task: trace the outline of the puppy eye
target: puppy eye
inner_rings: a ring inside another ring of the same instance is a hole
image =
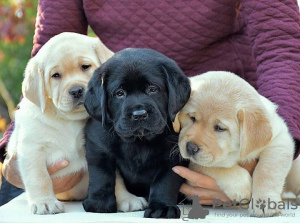
[[[119,98],[122,98],[126,96],[126,92],[122,89],[118,89],[115,93],[115,96]]]
[[[196,122],[196,118],[192,116],[190,118],[192,122]]]
[[[146,90],[147,95],[148,94],[152,94],[157,92],[158,91],[158,87],[154,85],[149,85]]]
[[[62,76],[58,73],[54,73],[52,76],[52,78],[60,78]]]
[[[91,65],[82,65],[82,70],[84,71],[91,67]]]
[[[217,125],[214,126],[214,130],[218,132],[222,132],[226,131],[226,129],[217,124]]]

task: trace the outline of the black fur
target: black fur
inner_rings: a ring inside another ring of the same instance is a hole
[[[128,191],[138,196],[147,197],[149,205],[145,212],[144,217],[155,218],[180,218],[180,210],[176,205],[178,192],[183,180],[170,169],[177,164],[187,166],[187,162],[180,159],[179,152],[172,156],[171,151],[177,145],[178,135],[173,131],[172,123],[177,112],[182,108],[189,98],[191,90],[188,79],[173,60],[153,50],[145,49],[126,49],[117,53],[99,68],[95,72],[89,84],[87,93],[85,97],[85,105],[88,112],[93,118],[88,121],[86,128],[86,153],[90,181],[87,199],[83,201],[84,210],[91,212],[117,212],[115,193],[115,171],[117,166],[123,178]],[[134,119],[133,111],[146,111],[147,115],[139,119]]]

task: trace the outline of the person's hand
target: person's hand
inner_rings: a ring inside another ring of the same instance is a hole
[[[9,156],[7,155],[5,159],[3,164],[3,168],[2,172],[4,177],[5,177],[8,182],[17,187],[24,189],[24,187],[20,174],[18,167],[16,154],[12,155],[14,156]],[[78,171],[80,172],[70,174],[65,176],[61,178],[52,178],[53,188],[55,194],[61,193],[69,190],[74,187],[77,183],[79,183],[82,178],[84,174],[84,171]],[[62,159],[52,165],[47,167],[50,176],[69,165],[68,161],[64,159]]]
[[[190,197],[194,196],[192,195],[196,195],[200,198],[199,199],[200,204],[205,205],[212,205],[213,203],[213,199],[219,199],[223,201],[223,202],[227,201],[231,201],[221,189],[219,188],[214,179],[208,176],[194,171],[182,166],[175,166],[174,168],[173,166],[173,171],[182,177],[193,183],[198,186],[192,186],[185,183],[181,186],[180,191],[182,193]]]
[[[182,177],[189,181],[193,183],[198,186],[192,186],[185,183],[180,187],[180,192],[190,197],[194,195],[198,195],[200,204],[207,205],[213,205],[213,199],[219,199],[223,201],[223,202],[228,201],[232,201],[227,196],[218,186],[215,180],[211,177],[194,171],[182,166],[173,166],[173,171]],[[238,164],[250,173],[251,177],[256,166],[258,161],[255,161],[243,164]]]
[[[11,156],[8,154],[7,154],[3,163],[3,166],[2,173],[6,180],[11,184],[19,188],[25,189],[24,188],[24,186],[20,176],[20,173],[18,168],[17,159],[16,153],[15,153]]]
[[[80,182],[85,172],[83,170],[78,172],[69,174],[61,178],[52,178],[53,188],[55,194],[58,194],[67,191],[71,189],[77,184]],[[68,166],[69,164],[67,160],[63,159],[50,166],[47,167],[48,173],[49,171],[50,176],[57,172],[59,170],[64,168]]]

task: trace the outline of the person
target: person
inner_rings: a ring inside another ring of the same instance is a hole
[[[299,10],[296,0],[269,0],[261,1],[249,0],[245,1],[233,0],[222,0],[218,1],[208,0],[203,1],[193,0],[163,0],[159,1],[151,0],[127,0],[122,1],[110,0],[64,0],[58,1],[40,0],[38,9],[32,56],[53,36],[66,31],[87,34],[88,24],[108,48],[115,52],[128,47],[152,48],[166,55],[176,61],[187,76],[193,76],[211,70],[219,70],[230,71],[242,77],[258,90],[262,94],[278,105],[278,112],[284,118],[295,141],[296,145],[295,158],[299,155],[300,125],[300,112],[299,108],[300,100],[300,70],[300,27]],[[212,199],[217,198],[225,201],[230,199],[218,187],[214,179],[183,167],[178,166],[174,168],[174,172],[195,183],[196,187],[183,184],[180,191],[189,196],[196,194],[200,197],[200,204],[212,204]],[[6,157],[4,168],[4,174],[8,180],[21,187],[22,187],[18,173],[14,174],[17,169],[13,157]],[[56,179],[53,183],[56,191],[64,191],[75,185],[80,179],[80,174],[76,176],[68,176],[62,179]],[[1,141],[0,153],[4,153],[4,149],[13,128],[13,123]],[[67,165],[68,160],[63,160],[48,168],[50,173]],[[245,167],[252,173],[255,163]]]

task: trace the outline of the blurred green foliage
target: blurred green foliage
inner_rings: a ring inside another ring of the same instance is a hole
[[[38,4],[38,0],[0,0],[0,137],[7,127],[13,115],[13,111],[20,100],[21,92],[21,85],[25,68],[28,61],[31,57],[31,52],[33,45],[33,39],[35,27],[35,23]],[[88,33],[89,36],[96,36],[89,26]]]
[[[23,74],[27,63],[31,56],[31,52],[33,43],[33,38],[35,21],[37,9],[38,0],[0,0],[0,74],[0,87],[1,85],[0,94],[0,119],[4,117],[4,118],[8,119],[3,111],[5,107],[8,107],[10,114],[12,109],[16,106],[19,101],[21,93],[21,83],[23,79]]]

